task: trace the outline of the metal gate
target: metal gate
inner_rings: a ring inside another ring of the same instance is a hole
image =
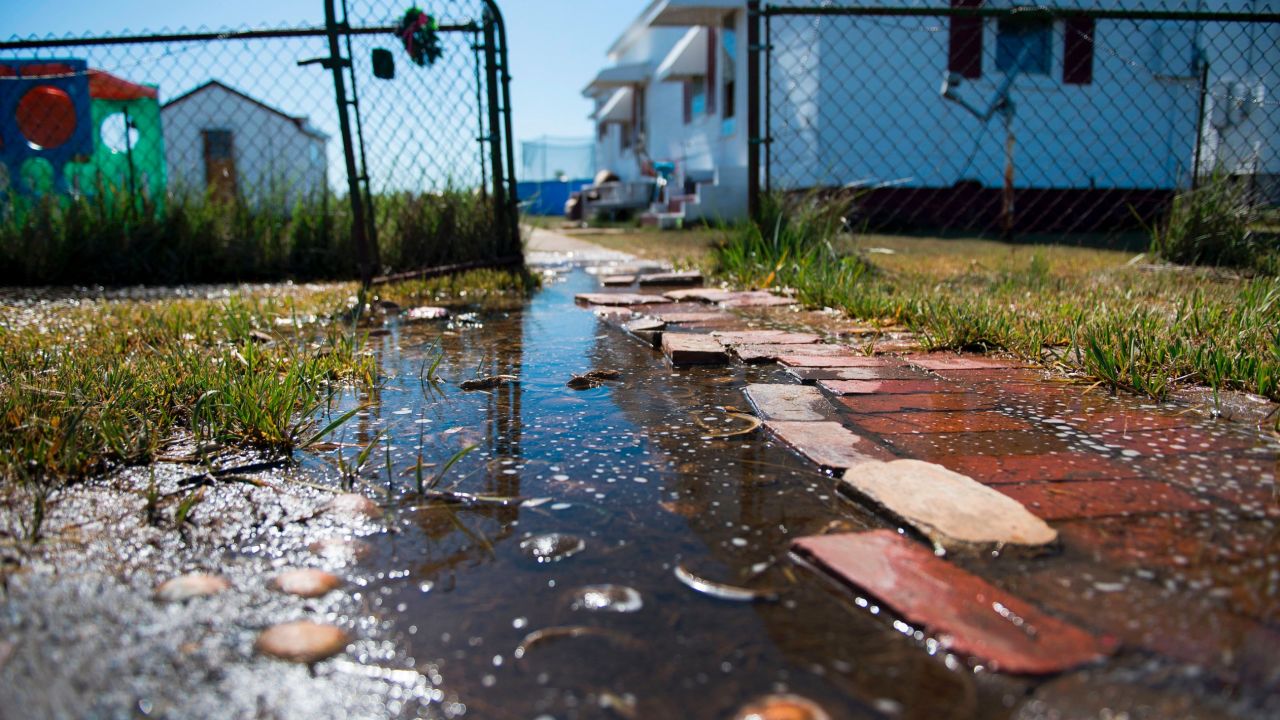
[[[318,62],[332,72],[353,220],[353,234],[363,279],[368,282],[379,265],[377,199],[405,191],[448,192],[475,190],[493,215],[493,239],[487,258],[470,261],[477,265],[521,261],[513,145],[506,32],[500,9],[493,0],[451,0],[430,4],[431,14],[418,23],[431,26],[439,57],[426,56],[424,65],[418,65],[405,53],[388,50],[388,34],[398,35],[401,43],[412,30],[404,19],[397,25],[381,24],[396,12],[394,4],[374,0],[325,0],[325,16],[330,55]],[[456,259],[439,247],[436,257],[423,257],[420,264]],[[382,141],[375,145],[366,142],[366,127]],[[392,57],[394,66],[384,64]]]
[[[507,42],[501,11],[493,0],[435,0],[427,4],[439,53],[418,65],[399,36],[406,6],[398,0],[315,0],[316,22],[306,25],[108,35],[0,39],[0,210],[7,212],[93,212],[95,232],[59,238],[26,254],[45,253],[50,271],[18,273],[10,282],[189,282],[338,277],[358,274],[366,281],[379,274],[445,265],[459,267],[516,263],[521,260],[511,119]]]

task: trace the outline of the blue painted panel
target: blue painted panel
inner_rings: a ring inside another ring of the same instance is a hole
[[[22,179],[22,166],[29,158],[41,158],[52,165],[54,187],[61,191],[66,189],[64,170],[67,163],[78,157],[89,157],[93,151],[93,134],[87,66],[84,60],[55,58],[22,60],[0,58],[0,66],[16,71],[16,76],[0,77],[0,161],[6,165],[12,185],[21,193],[30,194],[34,189],[26,186]],[[32,147],[19,128],[16,115],[19,104],[26,93],[38,86],[50,86],[66,92],[73,104],[78,119],[69,140],[58,147],[49,149]],[[24,67],[53,63],[67,65],[72,71],[64,76],[46,76],[24,77]]]
[[[532,215],[553,216],[563,214],[565,204],[572,193],[592,184],[590,179],[580,179],[565,181],[523,181],[517,183],[519,201],[525,206],[525,212]]]

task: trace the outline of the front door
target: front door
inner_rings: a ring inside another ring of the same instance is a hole
[[[233,132],[226,130],[202,130],[206,185],[210,197],[216,201],[227,202],[233,200],[237,194],[237,174],[235,160]]]

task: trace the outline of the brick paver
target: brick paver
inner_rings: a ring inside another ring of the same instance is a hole
[[[979,658],[993,670],[1029,674],[1054,673],[1097,661],[1114,651],[1115,641],[1099,638],[1078,627],[1044,613],[1026,601],[933,555],[928,549],[889,530],[863,533],[806,537],[793,544],[796,552],[846,583],[871,594],[875,601],[891,608],[909,623],[926,628],[945,649]]]
[[[1212,509],[1212,504],[1166,483],[1144,479],[1074,481],[998,486],[1000,491],[1024,504],[1035,514],[1049,520],[1148,513],[1203,511]]]
[[[815,464],[825,469],[843,471],[860,463],[873,460],[884,461],[895,459],[893,453],[862,436],[856,434],[838,422],[808,421],[766,421],[765,426],[785,443]]]
[[[1280,588],[1274,579],[1276,523],[1280,515],[1280,445],[1258,432],[1171,406],[1157,406],[1064,382],[1050,382],[1044,372],[1007,359],[936,353],[869,357],[867,350],[902,352],[914,348],[910,337],[851,337],[884,329],[856,328],[825,345],[818,333],[745,327],[748,322],[776,322],[795,313],[767,309],[793,301],[767,293],[695,288],[657,296],[587,294],[624,311],[608,320],[619,327],[635,321],[625,307],[647,316],[682,319],[681,330],[716,331],[714,336],[641,325],[636,335],[659,337],[669,357],[728,364],[728,350],[750,363],[777,362],[782,371],[751,368],[746,376],[790,379],[749,385],[744,392],[769,434],[820,469],[844,473],[847,496],[948,550],[1008,549],[1010,526],[1027,529],[1029,545],[1042,546],[1056,530],[1059,553],[1019,558],[967,555],[960,563],[934,556],[928,544],[894,531],[806,538],[795,544],[796,553],[858,589],[955,652],[971,655],[990,669],[1023,673],[1055,672],[1098,660],[1115,647],[1094,633],[1117,637],[1133,647],[1196,665],[1218,680],[1233,682],[1275,665],[1275,648],[1280,646]],[[731,309],[764,304],[740,317]],[[1014,516],[1033,524],[1007,525]],[[831,327],[811,317],[812,327]]]
[[[662,336],[661,345],[664,353],[673,365],[708,365],[723,364],[728,361],[728,354],[719,342],[707,335],[692,333],[679,333],[665,332]]]

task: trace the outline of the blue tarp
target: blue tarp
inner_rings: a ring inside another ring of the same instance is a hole
[[[527,214],[553,216],[563,214],[565,204],[572,193],[592,184],[590,179],[561,181],[556,180],[544,181],[522,181],[517,183],[518,196]]]

